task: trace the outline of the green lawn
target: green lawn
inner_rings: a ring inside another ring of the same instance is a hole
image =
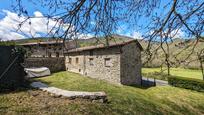
[[[189,78],[202,79],[202,74],[200,70],[185,69],[181,68],[171,68],[170,73],[173,76],[187,77]],[[167,70],[165,70],[162,74],[161,72],[161,68],[143,68],[142,71],[143,76],[148,77],[154,77],[160,79],[167,80]]]
[[[108,103],[97,103],[85,100],[71,100],[60,98],[52,97],[44,92],[40,91],[36,91],[31,89],[27,90],[12,92],[0,94],[0,114],[78,114],[98,114],[102,114],[106,115],[119,114],[123,115],[125,114],[129,115],[136,114],[146,114],[144,115],[153,114],[178,114],[176,115],[185,114],[204,114],[204,93],[168,86],[165,86],[146,88],[129,86],[115,85],[106,82],[85,77],[78,74],[67,72],[59,72],[47,77],[35,79],[46,83],[51,86],[69,90],[88,91],[105,91],[108,96]],[[37,93],[39,95],[34,95]]]
[[[50,77],[41,78],[40,80],[52,86],[55,86],[64,89],[70,90],[91,91],[104,91],[108,94],[109,104],[77,104],[75,112],[78,112],[82,108],[86,108],[87,115],[91,113],[96,114],[200,114],[204,114],[204,93],[200,93],[193,91],[177,88],[169,86],[161,87],[154,87],[146,89],[138,87],[124,86],[113,85],[106,82],[88,78],[82,76],[78,74],[66,72],[62,72],[54,74]]]

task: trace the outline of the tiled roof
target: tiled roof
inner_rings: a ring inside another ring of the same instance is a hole
[[[44,44],[56,44],[63,43],[63,41],[48,41],[46,42],[33,42],[20,44],[18,45],[26,46],[27,45],[31,45]]]
[[[142,46],[140,44],[136,39],[131,39],[133,40],[129,40],[125,42],[116,43],[112,43],[107,46],[106,46],[103,44],[92,46],[78,48],[72,49],[65,52],[65,53],[69,53],[78,52],[90,50],[97,49],[110,48],[114,47],[123,46],[129,44],[133,42],[136,42],[137,46],[141,49],[139,50],[143,50]]]

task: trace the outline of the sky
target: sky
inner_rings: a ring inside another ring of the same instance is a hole
[[[9,40],[24,39],[32,37],[41,37],[46,35],[55,24],[56,22],[52,20],[49,20],[49,24],[48,26],[46,25],[48,21],[46,18],[35,18],[31,19],[31,26],[28,21],[24,24],[22,26],[20,30],[18,29],[19,25],[19,23],[25,19],[26,18],[25,16],[19,17],[17,13],[13,10],[11,6],[16,4],[13,3],[17,0],[0,0],[0,38],[3,40]],[[143,39],[142,34],[145,32],[143,31],[138,29],[137,27],[131,28],[124,24],[120,24],[120,26],[116,31],[117,34],[120,34],[139,39]],[[43,17],[44,14],[48,13],[48,11],[42,7],[34,5],[30,2],[27,2],[27,0],[25,0],[24,4],[26,8],[28,11],[29,15],[31,15],[35,17]],[[183,33],[180,29],[178,33],[176,36],[176,37],[180,37],[184,36],[184,31]],[[80,34],[81,38],[88,38],[93,36],[89,34],[89,35]],[[140,23],[144,24],[146,23],[145,20],[141,19]]]
[[[32,36],[28,34],[25,33],[29,33],[31,30],[31,32],[35,37],[39,37],[42,36],[38,33],[47,33],[45,24],[46,20],[40,19],[33,19],[32,22],[33,22],[32,26],[29,26],[29,24],[24,24],[24,26],[22,28],[22,33],[21,31],[17,31],[18,29],[19,22],[23,20],[26,17],[21,17],[21,18],[14,12],[12,7],[11,7],[13,4],[13,0],[1,0],[0,9],[0,38],[3,40],[11,40],[22,39],[27,38]],[[29,12],[32,12],[34,16],[42,16],[42,10],[43,12],[42,8],[41,11],[37,10],[39,8],[35,8],[32,4],[26,3],[27,4],[32,7],[30,7],[28,8]]]

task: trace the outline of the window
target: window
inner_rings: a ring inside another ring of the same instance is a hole
[[[93,66],[94,65],[93,62],[93,58],[89,58],[89,65]]]
[[[72,59],[72,58],[69,58],[69,62],[71,65]]]
[[[59,52],[56,52],[56,57],[59,57]]]
[[[93,50],[92,50],[89,52],[91,57],[92,55],[93,57]]]
[[[111,59],[109,58],[105,58],[104,62],[105,61],[104,63],[105,67],[109,67],[112,66]]]
[[[48,57],[52,57],[52,53],[50,52],[48,52]]]
[[[76,59],[76,64],[80,63],[79,62],[79,59],[77,57]]]

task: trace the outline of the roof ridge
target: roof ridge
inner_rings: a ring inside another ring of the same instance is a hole
[[[69,50],[66,52],[64,53],[68,53],[77,52],[84,51],[96,49],[100,49],[113,47],[122,46],[129,44],[133,42],[137,42],[136,43],[141,50],[143,50],[142,46],[140,44],[137,40],[138,39],[131,39],[133,40],[129,40],[125,42],[123,42],[116,44],[111,44],[107,46],[103,45],[104,44],[96,45],[89,46],[77,48]],[[101,46],[102,45],[104,46]]]

